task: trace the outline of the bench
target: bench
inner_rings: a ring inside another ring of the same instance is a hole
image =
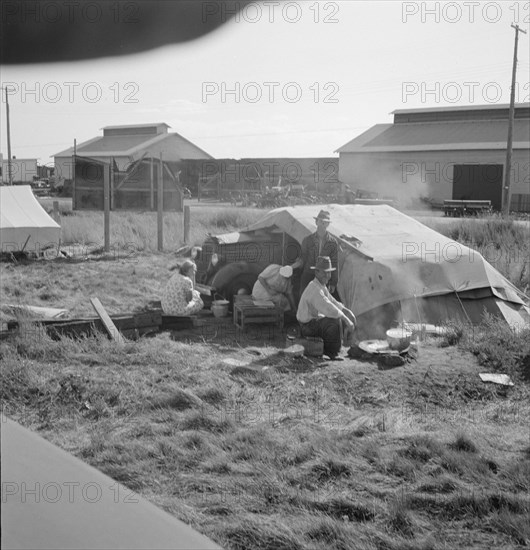
[[[278,307],[271,303],[271,305],[261,305],[255,303],[252,296],[246,295],[234,295],[233,314],[233,323],[240,329],[244,331],[249,324],[274,324],[278,326],[281,332],[283,329],[284,312]]]
[[[464,216],[467,214],[490,213],[492,211],[491,200],[444,200],[443,207],[444,215],[455,217]]]

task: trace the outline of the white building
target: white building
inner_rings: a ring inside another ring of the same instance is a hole
[[[12,179],[13,183],[26,183],[31,184],[36,176],[38,176],[37,163],[37,159],[21,159],[14,157],[11,160],[11,165]],[[2,184],[9,184],[9,164],[7,158],[5,158],[0,153],[1,167],[1,180]]]

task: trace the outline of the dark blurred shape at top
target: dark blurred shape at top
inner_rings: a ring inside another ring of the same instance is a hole
[[[247,0],[232,1],[206,0],[0,0],[1,31],[0,36],[0,63],[5,64],[16,64],[72,61],[137,53],[166,45],[188,41],[198,38],[220,27],[251,2]]]

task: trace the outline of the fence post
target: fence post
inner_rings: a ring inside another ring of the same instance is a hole
[[[163,251],[163,166],[162,153],[160,153],[158,176],[157,203],[157,224],[158,246],[158,250],[159,252]]]
[[[190,207],[186,205],[185,207],[184,205],[184,244],[188,244],[189,242],[190,226]]]
[[[57,201],[53,201],[53,217],[54,221],[60,225],[60,219],[59,206],[59,202]]]
[[[103,164],[104,186],[104,249],[105,253],[110,251],[110,165]]]

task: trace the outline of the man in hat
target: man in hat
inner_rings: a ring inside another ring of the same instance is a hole
[[[331,260],[331,264],[335,269],[330,277],[328,286],[331,293],[334,293],[337,283],[338,278],[336,270],[338,263],[338,253],[339,245],[337,239],[329,233],[327,229],[331,222],[331,217],[329,211],[321,210],[315,219],[316,223],[316,232],[308,236],[302,241],[301,252],[301,257],[292,265],[293,269],[302,268],[300,279],[299,297],[307,286],[314,277],[314,273],[311,267],[316,265],[316,261],[319,256],[328,256]]]
[[[352,311],[347,308],[332,296],[327,287],[332,274],[335,270],[331,263],[331,259],[326,256],[319,256],[316,260],[314,269],[314,278],[307,286],[301,296],[297,312],[297,319],[300,325],[302,336],[318,336],[324,340],[324,353],[332,360],[343,360],[339,355],[342,344],[342,328],[344,327],[344,339],[346,343],[351,340],[356,323],[356,318]]]

